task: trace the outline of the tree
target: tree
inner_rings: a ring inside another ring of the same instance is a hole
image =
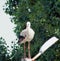
[[[31,43],[31,53],[32,57],[38,53],[39,49],[44,42],[50,38],[50,37],[55,36],[59,38],[60,38],[60,0],[43,0],[45,1],[41,0],[11,0],[7,1],[6,5],[8,6],[5,11],[7,11],[5,12],[13,16],[13,18],[11,20],[13,23],[17,25],[14,30],[14,31],[16,34],[18,38],[20,32],[24,27],[26,22],[29,21],[31,22],[32,27],[35,31],[35,36]],[[40,57],[36,60],[38,61],[42,60],[40,61],[59,61],[60,60],[59,55],[60,57],[60,51],[59,53],[60,48],[59,50],[60,46],[59,45],[60,41],[54,45],[49,49]]]

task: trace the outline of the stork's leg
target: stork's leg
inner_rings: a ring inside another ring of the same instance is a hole
[[[24,58],[26,58],[26,47],[24,42]]]
[[[30,51],[30,42],[28,42],[28,57],[31,58]]]

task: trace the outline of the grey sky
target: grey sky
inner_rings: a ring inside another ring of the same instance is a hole
[[[11,41],[14,41],[16,38],[16,36],[14,32],[13,33],[13,29],[15,26],[12,22],[11,24],[10,17],[10,16],[6,14],[3,10],[3,6],[5,5],[6,0],[0,0],[0,38],[2,36],[6,41],[9,46],[11,45]]]

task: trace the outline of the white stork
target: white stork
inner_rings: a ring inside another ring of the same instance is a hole
[[[31,27],[31,23],[29,22],[27,22],[26,25],[26,29],[22,30],[21,34],[20,32],[20,37],[18,43],[22,44],[23,42],[24,44],[24,59],[26,57],[26,53],[25,48],[26,50],[25,43],[28,42],[28,57],[31,58],[30,51],[30,42],[33,38],[35,33]]]

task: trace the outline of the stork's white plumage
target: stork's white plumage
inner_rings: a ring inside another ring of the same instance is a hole
[[[22,33],[21,31],[20,36],[24,37],[23,38],[23,39],[24,40],[20,40],[20,43],[30,42],[33,38],[35,33],[31,27],[30,28],[31,24],[30,22],[27,22],[26,27],[26,29],[22,30]],[[21,39],[21,37],[19,38]]]
[[[28,44],[29,56],[30,58],[30,42],[33,38],[35,33],[31,27],[31,23],[29,22],[27,22],[26,25],[26,29],[22,30],[22,32],[20,34],[20,38],[18,42],[20,42],[20,44],[24,43],[24,47],[25,46],[25,42],[28,42]],[[23,48],[25,49],[25,47]]]

